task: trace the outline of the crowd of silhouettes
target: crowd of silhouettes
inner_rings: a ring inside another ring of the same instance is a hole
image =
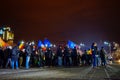
[[[92,48],[90,48],[86,50],[82,51],[81,52],[79,48],[75,47],[72,49],[67,46],[63,46],[65,47],[59,45],[54,51],[52,48],[53,47],[46,47],[46,49],[44,49],[41,47],[34,47],[29,43],[27,43],[24,47],[24,49],[20,50],[18,45],[16,45],[12,47],[9,46],[4,49],[0,48],[0,68],[10,68],[15,69],[24,68],[28,69],[32,67],[64,67],[81,66],[92,66],[94,68],[100,66],[106,66],[106,54],[107,54],[104,48],[105,47],[101,47],[100,51],[99,49],[98,51],[97,44],[98,43],[93,43],[91,47]]]

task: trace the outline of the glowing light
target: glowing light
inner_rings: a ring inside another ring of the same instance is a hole
[[[8,46],[9,49],[12,49],[12,46]]]
[[[10,39],[9,38],[9,32],[7,30],[6,34],[7,32],[6,40]]]
[[[0,30],[0,34],[3,34],[3,30]]]
[[[41,46],[42,47],[44,47],[43,43]]]
[[[24,41],[22,41],[18,43],[19,48],[21,51],[24,47]]]
[[[69,40],[67,46],[68,44],[68,47],[73,49],[76,45],[75,43]]]
[[[46,47],[43,47],[42,50],[45,51],[46,51]]]
[[[11,27],[2,27],[4,28],[0,28],[0,35],[1,35],[3,40],[8,41],[9,40],[13,40],[14,39],[14,35],[10,28]]]
[[[82,46],[78,46],[79,50],[81,47]]]
[[[0,36],[0,47],[6,47],[8,44],[4,42],[1,38]]]
[[[87,52],[87,54],[93,55],[92,54],[92,50],[90,48]]]
[[[120,59],[119,58],[118,63],[120,63]]]
[[[24,44],[24,41],[21,41],[21,44]]]
[[[52,45],[54,44],[50,44],[50,47],[54,46]]]
[[[44,40],[44,45],[47,47],[51,47],[51,42],[47,39]]]
[[[49,47],[47,46],[49,45],[45,44],[46,47]]]
[[[42,47],[43,49],[44,45],[41,40],[39,40],[38,45],[38,47]]]
[[[11,30],[10,27],[5,27],[2,29],[7,30],[11,31],[9,30]]]
[[[80,46],[85,46],[85,44],[84,43],[80,43]]]
[[[56,47],[55,43],[53,46],[54,47]]]
[[[105,45],[109,45],[109,43],[105,41],[104,42]]]
[[[31,44],[34,45],[35,43],[36,42],[32,41]]]

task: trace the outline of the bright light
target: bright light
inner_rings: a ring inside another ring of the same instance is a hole
[[[0,34],[3,34],[3,30],[0,30]]]
[[[80,46],[85,46],[85,44],[84,43],[80,43]]]
[[[67,44],[69,48],[72,48],[73,49],[76,45],[74,42],[69,40]]]
[[[43,49],[44,45],[41,40],[39,40],[38,45],[38,47],[42,47]]]
[[[51,47],[54,45],[50,44],[50,48]]]
[[[24,44],[24,41],[21,41],[21,44]]]
[[[42,49],[44,46],[42,43],[41,45]]]
[[[32,41],[31,44],[34,45],[35,43],[36,42]]]
[[[104,43],[105,45],[109,45],[109,43],[105,41]]]
[[[53,46],[54,47],[56,47],[55,43]]]
[[[9,49],[12,49],[12,46],[8,46]]]
[[[49,45],[45,44],[46,47]]]
[[[118,63],[120,63],[120,59],[119,58]]]
[[[45,46],[47,47],[51,47],[51,42],[46,38],[44,41]]]

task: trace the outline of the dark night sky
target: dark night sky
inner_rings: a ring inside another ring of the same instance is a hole
[[[0,2],[0,26],[5,25],[10,25],[14,31],[15,35],[15,41],[22,40],[36,40],[40,39],[42,40],[46,37],[52,41],[54,42],[62,40],[67,40],[69,39],[74,41],[78,43],[78,42],[85,41],[85,42],[90,41],[96,41],[103,40],[116,41],[120,42],[120,37],[119,39],[120,31],[118,28],[120,27],[120,7],[119,0],[3,0],[1,1]]]

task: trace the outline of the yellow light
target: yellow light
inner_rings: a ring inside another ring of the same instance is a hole
[[[2,47],[2,43],[0,41],[0,47]]]
[[[7,30],[7,34],[6,38],[8,41],[9,37],[9,32]]]
[[[119,58],[118,63],[120,63],[120,59]]]
[[[5,39],[5,32],[3,32],[3,39]]]

